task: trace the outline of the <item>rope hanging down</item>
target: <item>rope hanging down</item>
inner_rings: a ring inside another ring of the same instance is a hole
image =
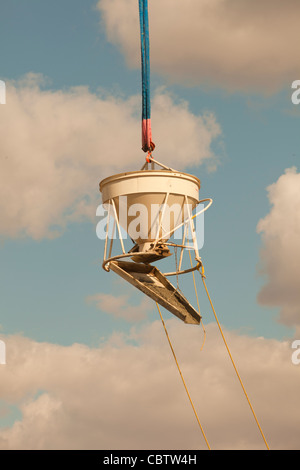
[[[178,362],[169,336],[167,331],[166,326],[161,313],[158,303],[156,301],[156,305],[160,316],[161,321],[163,325],[166,336],[171,350],[177,367],[184,386],[186,392],[192,408],[199,426],[202,433],[204,439],[209,450],[211,450],[211,448],[209,444],[203,428],[200,422],[199,418],[192,400],[188,390],[184,379]]]
[[[203,263],[202,265],[202,272],[200,272],[199,268],[198,270],[202,278],[203,284],[209,301],[216,321],[226,348],[235,371],[243,391],[246,398],[255,420],[259,430],[261,434],[267,449],[270,450],[269,446],[267,442],[261,427],[259,423],[254,410],[247,393],[243,383],[236,366],[231,353],[228,345],[224,335],[213,304],[207,288],[205,280],[206,278]]]
[[[142,151],[151,153],[154,150],[155,146],[152,141],[151,118],[150,89],[150,66],[149,43],[149,32],[148,9],[148,0],[139,0],[140,31],[141,47],[141,55],[142,87]]]
[[[255,420],[259,430],[261,434],[265,444],[269,451],[270,449],[256,415],[240,376],[234,361],[228,345],[224,335],[219,321],[214,307],[205,282],[206,276],[205,276],[203,263],[201,263],[202,271],[198,268],[198,270],[202,278],[203,284],[215,317],[218,326],[225,345],[238,379],[242,388]],[[188,390],[175,354],[173,347],[166,328],[159,306],[157,302],[156,304],[170,347],[176,364],[188,397],[196,418],[206,443],[209,450],[211,449],[198,416]],[[195,290],[196,292],[196,285],[194,282]],[[198,296],[196,293],[197,297],[197,303],[198,301]]]

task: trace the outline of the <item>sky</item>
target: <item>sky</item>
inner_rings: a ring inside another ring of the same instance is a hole
[[[138,4],[137,0],[64,0],[48,2],[41,0],[2,0],[0,23],[0,78],[6,85],[6,104],[0,104],[0,339],[5,345],[5,364],[0,364],[0,449],[206,449],[205,443],[195,420],[170,351],[155,304],[111,272],[102,270],[104,242],[96,236],[97,208],[101,202],[99,181],[115,173],[140,169],[146,158],[141,149],[141,85]],[[205,269],[207,286],[225,335],[259,421],[271,449],[300,449],[299,408],[300,363],[293,361],[293,341],[300,339],[300,106],[292,102],[292,83],[300,78],[298,53],[300,4],[297,0],[188,0],[149,0],[152,126],[156,160],[197,176],[201,181],[200,198],[213,198],[213,204],[205,214],[204,243],[200,253]],[[184,324],[163,308],[162,312],[197,410],[212,449],[264,449],[265,446],[233,370],[200,279],[198,291],[204,328]],[[196,306],[195,294],[191,277],[179,279],[185,296]]]

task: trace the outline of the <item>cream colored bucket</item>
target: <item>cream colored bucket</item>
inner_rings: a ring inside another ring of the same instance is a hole
[[[100,189],[103,205],[110,204],[114,206],[120,225],[137,244],[141,245],[150,243],[158,239],[165,241],[169,239],[177,225],[183,222],[187,217],[187,211],[191,211],[197,206],[199,199],[200,180],[195,176],[180,172],[164,170],[137,171],[117,174],[100,181]]]

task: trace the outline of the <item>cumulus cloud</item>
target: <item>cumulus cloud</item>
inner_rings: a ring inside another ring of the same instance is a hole
[[[294,326],[300,331],[300,250],[299,246],[300,234],[300,174],[296,168],[290,168],[273,184],[268,187],[268,195],[271,206],[270,212],[258,222],[257,231],[261,233],[263,244],[260,260],[260,271],[267,279],[258,296],[258,300],[261,304],[280,308],[280,321],[289,326]]]
[[[195,84],[215,86],[231,91],[246,91],[273,92],[284,86],[289,86],[292,81],[298,78],[300,72],[299,63],[296,59],[298,52],[298,19],[300,12],[300,3],[296,0],[265,0],[253,2],[246,0],[191,0],[187,1],[177,0],[151,0],[149,4],[151,47],[151,62],[153,70],[166,76],[172,81],[195,85]],[[135,67],[139,62],[139,23],[137,2],[133,0],[98,0],[98,7],[109,40],[120,47],[130,65]]]
[[[22,414],[13,424],[0,430],[0,449],[205,449],[206,445],[194,416],[175,365],[160,320],[138,329],[134,328],[128,338],[124,338],[116,345],[111,339],[95,349],[78,343],[68,347],[47,343],[41,343],[19,336],[6,337],[7,351],[7,364],[1,368],[1,382],[0,399],[19,408]],[[173,318],[166,323],[185,379],[207,437],[212,449],[246,449],[265,448],[262,439],[236,377],[216,325],[207,325],[205,346],[201,352],[202,330],[198,327],[188,326]],[[298,396],[299,372],[291,361],[292,350],[288,342],[243,336],[225,330],[227,340],[262,428],[272,449],[299,449],[299,415]]]
[[[129,322],[138,322],[144,320],[147,316],[147,310],[153,310],[153,304],[147,297],[143,297],[139,305],[134,306],[129,303],[130,297],[129,295],[121,295],[117,296],[109,294],[102,293],[98,293],[87,297],[86,302],[95,304],[102,312],[112,315],[116,318],[121,318]]]
[[[43,76],[30,74],[18,82],[7,82],[7,104],[1,107],[0,124],[1,151],[0,156],[0,235],[13,237],[24,235],[37,239],[58,236],[68,223],[95,216],[96,208],[101,201],[97,186],[102,178],[116,172],[139,169],[144,162],[144,154],[141,150],[140,96],[124,98],[103,93],[94,94],[84,87],[78,87],[67,90],[49,90],[44,87]],[[207,160],[209,165],[215,166],[215,156],[211,148],[212,143],[222,132],[213,114],[195,115],[188,110],[186,102],[178,101],[161,89],[153,98],[154,134],[157,147],[155,156],[159,160],[183,168],[192,164],[200,164]]]

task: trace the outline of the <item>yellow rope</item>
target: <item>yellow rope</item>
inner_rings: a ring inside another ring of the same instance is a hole
[[[211,299],[206,285],[205,279],[204,268],[203,263],[202,265],[202,273],[199,272],[201,275],[204,286],[211,306],[218,326],[225,345],[232,363],[237,376],[242,388],[249,405],[255,420],[262,436],[266,446],[268,450],[270,450],[267,442],[263,432],[257,418],[246,391],[242,381],[235,364],[227,343],[217,316]]]
[[[180,368],[169,336],[158,304],[156,301],[156,305],[163,325],[168,341],[170,347],[176,364],[180,375],[187,394],[191,405],[195,415],[203,436],[209,450],[211,450],[202,426],[196,411],[190,395],[189,393],[184,379]]]
[[[193,280],[197,303],[199,315],[200,315],[200,307],[198,295],[196,284],[194,271],[192,271]],[[203,324],[202,319],[201,317],[200,323],[201,323],[204,335],[203,344],[202,342],[201,350],[203,349],[206,337],[206,331]],[[191,254],[190,251],[191,250],[188,250],[190,259],[191,267],[193,267]]]

